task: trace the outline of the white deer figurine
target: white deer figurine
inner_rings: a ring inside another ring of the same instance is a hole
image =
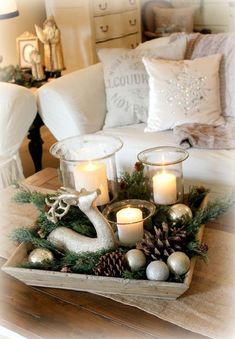
[[[62,218],[68,211],[71,205],[78,206],[83,213],[87,216],[95,228],[97,234],[97,238],[91,238],[80,234],[66,227],[58,227],[49,234],[48,240],[59,249],[63,249],[72,251],[78,254],[84,252],[95,252],[102,249],[107,250],[115,248],[116,244],[114,233],[106,218],[101,214],[95,205],[95,201],[100,191],[98,190],[91,192],[89,192],[84,189],[78,192],[68,189],[67,188],[65,193],[46,201],[47,205],[51,207],[47,215],[48,219],[55,223],[57,220]],[[62,213],[58,212],[62,210]]]

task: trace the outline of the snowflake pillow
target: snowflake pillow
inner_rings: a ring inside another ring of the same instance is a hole
[[[176,126],[186,123],[194,123],[209,124],[217,126],[224,123],[224,119],[221,115],[219,75],[219,70],[222,54],[216,54],[205,57],[192,60],[172,61],[160,60],[144,57],[143,62],[149,76],[149,85],[150,89],[149,96],[149,107],[146,132],[156,131],[160,131],[172,129]]]

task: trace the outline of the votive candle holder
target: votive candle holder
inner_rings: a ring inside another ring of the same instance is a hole
[[[152,200],[155,204],[166,205],[172,205],[182,201],[184,195],[183,172],[182,164],[189,156],[188,152],[181,148],[175,147],[165,146],[161,146],[163,147],[158,147],[147,149],[139,153],[137,157],[140,162],[144,165],[144,169],[148,184],[151,195]]]

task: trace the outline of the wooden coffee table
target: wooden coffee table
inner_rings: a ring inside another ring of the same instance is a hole
[[[50,288],[41,288],[28,286],[0,271],[0,326],[31,339],[36,338],[56,338],[60,339],[67,338],[148,338],[209,338],[191,332],[168,322],[162,320],[139,309],[116,302],[104,297],[89,293]],[[24,182],[30,184],[41,187],[52,189],[57,189],[59,186],[56,169],[47,168],[24,180]],[[227,231],[232,224],[229,226],[229,218],[224,217],[217,222],[210,223],[208,227],[224,229],[226,224]],[[1,267],[4,264],[5,260],[0,258]]]

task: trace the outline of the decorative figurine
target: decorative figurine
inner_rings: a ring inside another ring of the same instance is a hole
[[[30,59],[32,67],[32,75],[35,80],[41,80],[45,79],[45,75],[44,73],[40,54],[38,50],[35,49],[31,51],[30,55]]]
[[[64,192],[58,196],[53,197],[50,202],[46,198],[46,204],[51,207],[47,214],[47,219],[55,223],[65,215],[68,213],[70,206],[78,206],[80,209],[88,218],[92,222],[97,234],[97,238],[91,238],[80,234],[66,227],[58,227],[51,232],[48,237],[48,240],[58,248],[61,249],[65,249],[76,253],[91,252],[95,252],[99,250],[105,250],[114,249],[116,246],[115,235],[108,221],[99,211],[94,203],[100,193],[100,190],[96,190],[90,193],[83,188],[79,193],[71,189],[64,189]]]
[[[53,16],[50,16],[43,24],[43,29],[36,25],[35,24],[36,33],[39,39],[44,45],[44,58],[45,70],[51,72],[61,71],[65,69],[62,49],[61,44],[61,39],[60,32],[57,26]]]

